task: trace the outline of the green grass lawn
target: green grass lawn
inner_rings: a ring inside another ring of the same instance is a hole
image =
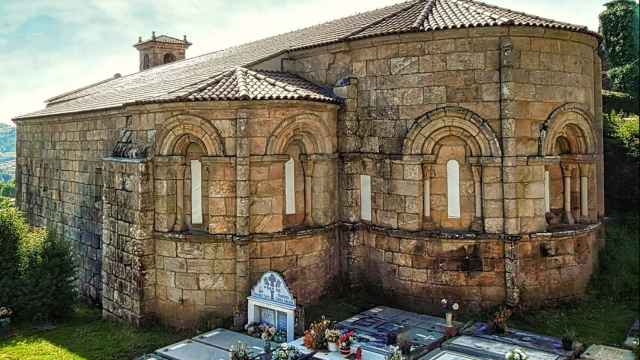
[[[21,360],[38,359],[46,360],[115,359],[130,359],[190,336],[186,333],[176,333],[160,327],[150,328],[140,330],[109,321],[102,320],[100,311],[79,306],[71,319],[59,324],[55,329],[42,331],[33,330],[30,324],[18,324],[15,329],[15,335],[5,340],[0,340],[0,360]]]
[[[550,309],[516,313],[509,326],[549,335],[560,337],[566,329],[575,329],[578,341],[585,343],[619,344],[623,341],[626,330],[635,318],[640,317],[640,235],[638,231],[639,217],[626,217],[610,223],[607,228],[607,248],[602,253],[599,273],[594,276],[588,296],[581,302]],[[116,323],[102,320],[99,311],[80,306],[72,318],[59,324],[55,329],[46,331],[34,331],[29,324],[17,324],[14,337],[0,341],[0,360],[18,359],[130,359],[193,335],[186,333],[175,333],[167,329],[157,327],[138,330]],[[324,315],[333,320],[340,320],[382,303],[380,299],[359,293],[348,296],[334,296],[306,309],[306,322],[318,319]]]

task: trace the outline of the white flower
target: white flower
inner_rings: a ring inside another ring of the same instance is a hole
[[[444,297],[441,301],[441,304],[444,305],[442,306],[447,305],[447,301]]]
[[[458,303],[455,303],[452,305],[452,309],[455,311],[459,310],[459,305]]]

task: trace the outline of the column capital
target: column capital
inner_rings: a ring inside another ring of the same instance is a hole
[[[429,162],[422,162],[421,167],[422,165],[423,178],[431,178],[432,176],[432,168],[434,164],[435,163]]]
[[[580,176],[587,177],[589,176],[592,168],[592,164],[588,163],[582,163],[578,164],[580,175]]]
[[[304,171],[305,176],[313,176],[314,168],[315,161],[311,159],[303,159],[301,160]]]
[[[561,162],[560,165],[563,173],[563,177],[570,177],[571,175],[572,170],[576,167],[576,164],[575,163],[565,162]]]

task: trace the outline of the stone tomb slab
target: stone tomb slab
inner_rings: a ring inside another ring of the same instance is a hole
[[[437,331],[445,333],[446,329],[446,319],[423,314],[416,314],[410,313],[408,314],[399,314],[393,317],[392,317],[391,321],[404,325],[408,326],[417,327],[433,331]]]
[[[632,351],[624,349],[617,348],[601,345],[592,345],[582,354],[581,359],[590,360],[634,360],[635,357]]]
[[[486,358],[478,357],[473,355],[460,353],[455,351],[438,349],[429,353],[418,359],[419,360],[483,360]]]
[[[362,314],[358,314],[340,322],[336,324],[336,327],[342,330],[362,330],[374,332],[377,327],[385,323],[385,320],[377,317]]]
[[[488,359],[503,360],[508,352],[517,347],[526,352],[530,360],[557,360],[564,359],[564,357],[551,353],[518,346],[511,344],[492,340],[464,335],[446,341],[441,348]]]
[[[359,315],[367,316],[371,316],[379,318],[385,320],[393,320],[393,318],[402,315],[415,315],[417,314],[398,309],[384,306],[378,306],[363,312]]]
[[[563,349],[561,339],[557,338],[514,329],[509,329],[506,334],[492,334],[489,325],[480,322],[473,325],[473,336],[481,338],[508,343],[522,347],[530,348],[552,353],[565,357],[569,357],[574,353]]]
[[[230,352],[232,346],[236,346],[240,342],[246,344],[248,352],[254,357],[257,357],[265,354],[264,347],[264,343],[261,339],[225,329],[215,329],[215,330],[196,336],[192,340],[222,349]]]
[[[229,360],[230,352],[211,346],[190,340],[186,340],[161,348],[155,351],[155,354],[160,356],[165,359],[176,360]]]

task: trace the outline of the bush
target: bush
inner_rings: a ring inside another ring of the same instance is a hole
[[[640,162],[640,135],[638,115],[626,117],[613,112],[604,117],[605,132],[604,137],[605,144],[604,148],[605,184],[606,205],[609,212],[612,211],[637,209],[640,204],[640,187],[637,179]]]
[[[21,283],[20,274],[20,244],[21,240],[27,232],[27,227],[21,214],[14,207],[0,208],[0,306],[8,306],[14,309],[18,301],[18,297]]]
[[[71,313],[77,298],[77,292],[75,284],[76,276],[76,270],[70,243],[56,236],[54,232],[42,232],[32,234],[30,241],[25,241],[25,252],[23,272],[24,289],[19,308],[22,317],[27,318],[44,320],[64,318]]]
[[[630,63],[613,68],[607,71],[607,74],[609,78],[611,89],[630,94],[638,94],[640,91],[640,63],[637,58],[636,60]]]

